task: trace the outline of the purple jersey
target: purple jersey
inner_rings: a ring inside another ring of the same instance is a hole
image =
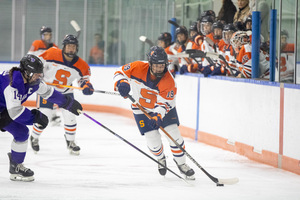
[[[35,92],[41,96],[45,99],[47,99],[51,102],[55,103],[60,106],[66,103],[66,99],[63,95],[41,81],[40,83],[33,85],[24,82],[21,72],[17,70],[14,70],[12,78],[12,82],[10,83],[9,71],[0,72],[0,112],[7,109],[10,118],[19,123],[29,125],[33,124],[33,116],[30,110],[23,106],[22,105],[28,98],[31,95]]]

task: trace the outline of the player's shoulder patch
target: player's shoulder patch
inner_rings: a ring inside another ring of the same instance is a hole
[[[125,71],[129,70],[131,66],[129,62],[128,64],[124,65],[123,70]]]
[[[242,58],[242,63],[245,63],[250,59],[248,55],[246,53]]]

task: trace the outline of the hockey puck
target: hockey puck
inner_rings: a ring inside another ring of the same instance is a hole
[[[224,184],[218,184],[217,182],[217,186],[224,186]]]

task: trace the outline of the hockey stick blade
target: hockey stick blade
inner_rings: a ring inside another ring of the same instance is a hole
[[[145,36],[141,36],[140,35],[139,40],[150,45],[151,47],[154,46],[154,43],[149,39]]]
[[[169,23],[175,26],[176,28],[180,26],[179,25],[177,22],[170,20],[168,20],[168,24]]]
[[[239,182],[239,179],[237,178],[231,178],[227,179],[218,179],[217,185],[220,184],[227,185],[231,185],[235,184]]]
[[[77,22],[75,20],[71,20],[70,23],[77,33],[77,36],[76,36],[78,39],[81,32],[81,29]]]

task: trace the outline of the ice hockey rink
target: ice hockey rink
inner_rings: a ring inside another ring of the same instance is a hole
[[[217,178],[227,178],[238,177],[240,181],[234,185],[226,185],[222,187],[218,187],[193,163],[187,157],[187,162],[195,171],[196,180],[186,183],[168,171],[165,177],[159,175],[156,163],[132,147],[82,114],[78,119],[77,143],[81,148],[81,156],[71,156],[67,150],[63,134],[63,127],[49,126],[44,132],[40,139],[40,152],[36,155],[29,146],[24,164],[35,172],[35,182],[18,182],[10,181],[8,169],[9,167],[7,154],[10,150],[12,136],[6,132],[0,132],[0,200],[16,200],[20,199],[40,200],[44,199],[51,200],[94,200],[117,200],[154,199],[158,200],[167,199],[177,200],[222,199],[259,199],[263,200],[270,199],[300,199],[300,176],[292,173],[259,163],[254,162],[242,156],[216,148],[185,138],[186,150],[204,169]],[[150,155],[144,138],[140,135],[133,119],[125,118],[114,114],[86,112],[92,117],[131,143]],[[167,157],[167,164],[170,169],[179,174],[178,170],[172,158],[166,139],[163,135],[163,141]]]

